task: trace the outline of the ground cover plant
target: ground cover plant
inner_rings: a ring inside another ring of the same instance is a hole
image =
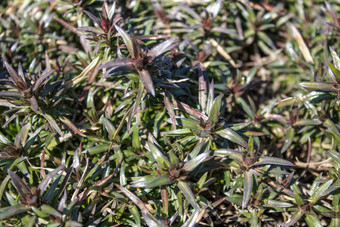
[[[125,1],[75,0],[12,0],[0,2],[0,226],[301,226],[340,226],[340,16],[339,1],[302,0],[298,1],[205,0],[129,0]]]

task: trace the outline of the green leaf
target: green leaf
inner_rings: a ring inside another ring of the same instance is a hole
[[[197,120],[189,119],[180,117],[176,117],[176,121],[177,125],[178,125],[184,128],[185,129],[191,129],[197,131],[203,130],[202,129],[199,124],[201,123]]]
[[[293,204],[286,202],[279,201],[273,200],[267,199],[269,200],[265,200],[264,202],[264,206],[266,207],[279,208],[285,208],[292,207],[293,205]]]
[[[115,135],[116,130],[112,123],[106,118],[105,117],[101,117],[103,118],[101,119],[106,130],[109,135],[109,139],[112,140],[113,138],[114,133]]]
[[[170,177],[169,174],[165,174],[160,177],[158,177],[154,178],[151,182],[148,182],[145,186],[145,188],[152,188],[161,186],[171,184],[173,183],[173,181]]]
[[[305,220],[309,227],[321,227],[323,226],[320,221],[316,216],[314,213],[314,215],[306,214],[305,216]]]
[[[320,187],[319,188],[308,200],[312,203],[313,203],[313,204],[317,202],[323,194],[330,186],[333,182],[333,180],[329,180]]]
[[[251,165],[251,166],[266,165],[277,165],[288,166],[295,167],[295,165],[289,161],[284,160],[284,159],[273,157],[264,156],[260,158],[259,161]]]
[[[299,85],[305,88],[314,90],[327,91],[336,92],[339,90],[335,87],[334,87],[333,83],[321,82],[303,82]]]
[[[333,62],[337,70],[340,70],[340,59],[338,55],[332,47],[330,47],[330,52],[332,56]]]
[[[228,156],[228,157],[237,161],[241,163],[243,162],[242,154],[241,152],[237,150],[227,149],[216,149],[218,150],[214,150],[213,153],[214,156]]]
[[[65,83],[65,87],[68,88],[81,82],[89,72],[96,68],[97,66],[100,62],[100,56],[99,56],[93,60],[80,74],[72,79],[72,80]]]
[[[62,214],[58,211],[52,207],[48,205],[43,204],[40,208],[42,210],[46,213],[53,216],[60,218],[62,218]]]
[[[199,209],[199,207],[196,201],[196,199],[193,193],[188,184],[189,183],[187,183],[183,181],[179,181],[177,185],[178,187],[181,191],[185,197],[192,206],[195,209]]]
[[[157,163],[159,167],[159,168],[167,170],[170,166],[170,162],[167,158],[167,157],[163,155],[163,154],[153,143],[148,141],[148,143],[147,143],[150,149],[150,151],[153,156],[153,157]]]
[[[217,134],[224,138],[240,145],[244,147],[247,147],[248,145],[246,141],[239,135],[234,131],[229,128],[224,128],[224,129],[217,131],[216,130],[216,135]]]
[[[183,165],[182,170],[189,173],[192,171],[199,165],[206,160],[210,153],[210,151],[203,153],[188,161]]]
[[[327,155],[335,162],[340,166],[340,153],[333,150],[331,151],[326,152]]]
[[[115,27],[118,32],[123,39],[124,42],[132,58],[136,58],[138,57],[134,55],[134,48],[133,43],[131,38],[123,29],[116,25],[115,26]]]
[[[176,155],[171,151],[169,151],[170,164],[171,166],[170,165],[170,170],[177,169],[179,166],[179,161]]]
[[[210,111],[210,118],[212,126],[213,126],[217,123],[218,123],[219,118],[220,114],[220,111],[222,103],[223,94],[220,95],[215,98]]]
[[[255,114],[247,103],[240,97],[239,96],[236,100],[236,101],[242,108],[251,119],[254,120],[255,118]]]
[[[253,174],[251,172],[247,171],[245,171],[244,174],[244,181],[243,194],[242,205],[242,209],[245,209],[250,199],[253,187]]]

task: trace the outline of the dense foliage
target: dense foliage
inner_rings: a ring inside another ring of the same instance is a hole
[[[275,226],[340,226],[340,44],[340,6],[338,1],[301,0],[297,1],[205,0],[122,0],[110,1],[88,0],[12,0],[0,2],[0,155],[0,225],[11,226],[198,226]]]

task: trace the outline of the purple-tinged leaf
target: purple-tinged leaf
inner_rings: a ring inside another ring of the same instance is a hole
[[[245,209],[250,199],[253,187],[253,174],[248,171],[245,171],[244,174],[244,185],[243,190],[244,190],[242,202],[242,209]]]
[[[39,107],[36,99],[33,95],[29,100],[29,101],[31,105],[31,109],[36,113],[38,112],[38,109]]]
[[[37,190],[40,194],[40,196],[42,196],[49,183],[55,176],[60,170],[64,169],[64,165],[60,166],[47,175],[41,182],[38,186]]]
[[[31,189],[23,182],[19,176],[10,170],[8,170],[8,173],[12,181],[14,186],[22,198],[26,200],[31,199],[32,199],[34,195]]]
[[[134,55],[135,51],[134,50],[133,42],[131,38],[123,29],[116,25],[115,26],[115,27],[118,32],[123,39],[124,42],[132,58],[136,58],[138,57]]]
[[[203,121],[208,121],[209,119],[210,118],[206,116],[206,115],[195,109],[182,102],[175,100],[174,101],[174,106],[191,115],[199,119],[203,119]]]
[[[81,132],[68,118],[64,117],[60,118],[60,120],[65,124],[75,133],[83,137],[86,137],[86,135]]]
[[[47,114],[45,114],[43,115],[53,129],[56,130],[57,133],[62,137],[63,137],[63,134],[60,128],[56,122],[51,115]]]
[[[16,147],[24,147],[26,143],[28,137],[28,133],[31,127],[31,125],[29,124],[25,124],[17,134],[15,138],[15,139],[14,143]]]
[[[338,88],[336,88],[333,83],[321,82],[304,82],[300,83],[300,85],[305,88],[315,90],[327,91],[336,92],[340,89]]]
[[[25,206],[21,204],[17,204],[9,207],[1,208],[0,216],[0,220],[1,220],[17,215],[21,213],[23,213],[30,210],[30,208]]]
[[[151,227],[165,227],[166,225],[162,222],[158,220],[153,216],[151,215],[150,211],[144,203],[136,196],[135,195],[125,188],[117,184],[114,185],[127,196],[141,211],[147,225]]]
[[[140,70],[142,71],[138,71],[139,74],[141,78],[142,82],[147,89],[150,94],[155,97],[156,95],[154,85],[150,74],[149,71],[148,71],[144,69]]]
[[[134,35],[135,34],[131,34],[130,37],[132,42],[133,48],[133,55],[137,61],[138,60],[141,59],[141,53],[142,51],[138,42],[138,41]]]
[[[240,151],[236,150],[228,149],[216,149],[218,150],[214,150],[213,153],[214,156],[220,156],[222,157],[227,156],[232,159],[238,161],[240,163],[244,162],[243,161],[242,155],[243,155]]]
[[[51,75],[55,70],[49,70],[45,72],[44,72],[35,83],[33,88],[32,91],[35,92],[40,86],[44,81],[45,83],[45,79]]]
[[[148,58],[149,63],[150,62],[156,57],[162,54],[175,48],[179,45],[179,41],[178,38],[174,37],[171,38],[157,45],[150,50],[149,50],[147,54]]]
[[[189,186],[187,182],[181,181],[179,181],[177,185],[178,187],[181,191],[185,197],[195,210],[199,209],[199,205],[197,204],[195,196]]]
[[[199,89],[198,93],[199,97],[199,102],[202,109],[203,110],[207,109],[206,108],[207,97],[208,87],[208,83],[209,85],[207,74],[203,66],[204,65],[201,65],[199,71],[199,79],[198,77],[199,83]]]
[[[0,106],[13,107],[19,107],[13,104],[7,100],[4,99],[0,99]],[[1,97],[1,92],[0,95]]]
[[[5,61],[4,62],[5,66],[13,81],[17,86],[18,87],[22,90],[27,90],[28,88],[27,84],[26,83],[21,76],[18,75],[16,71],[12,68],[12,66]]]
[[[78,28],[76,28],[70,24],[63,20],[59,18],[55,17],[54,19],[60,23],[62,25],[68,29],[72,32],[78,35],[79,37],[80,35],[80,34],[77,29]]]
[[[277,208],[286,208],[294,206],[291,203],[279,201],[273,200],[268,199],[267,201],[267,198],[264,202],[264,206],[266,207]]]
[[[213,18],[216,18],[218,14],[218,13],[221,9],[223,6],[223,2],[222,0],[218,0],[214,2],[207,7],[207,11],[211,14]]]
[[[96,17],[91,13],[85,10],[84,9],[84,13],[86,13],[93,21],[94,22],[99,26],[101,25],[100,19]]]
[[[206,108],[205,112],[206,110],[206,115],[207,113],[210,117],[210,111],[212,108],[214,97],[214,81],[212,80],[210,84],[209,82],[208,95]]]
[[[246,141],[239,135],[234,131],[229,128],[224,128],[224,129],[217,131],[216,130],[216,135],[217,134],[224,138],[240,145],[244,147],[247,147],[248,145]]]
[[[165,174],[159,177],[154,178],[151,182],[147,182],[149,183],[145,185],[145,188],[152,188],[160,186],[167,185],[173,183],[173,181],[170,177],[169,174]]]
[[[166,94],[165,96],[164,94],[164,101],[163,101],[169,115],[171,119],[172,124],[175,130],[177,129],[176,125],[176,121],[175,114],[172,104],[171,104],[169,99]]]
[[[211,32],[218,32],[233,36],[233,37],[237,37],[237,35],[235,31],[236,30],[230,29],[229,29],[221,27],[213,27],[211,30]]]
[[[192,171],[199,165],[207,159],[210,153],[210,151],[203,153],[190,160],[186,162],[185,163],[181,169],[186,172],[190,173]]]
[[[251,165],[251,166],[268,165],[277,165],[286,166],[295,167],[295,166],[292,162],[284,160],[284,159],[273,157],[264,156],[260,158],[259,161]]]
[[[318,125],[322,124],[322,121],[318,119],[303,119],[296,121],[294,124],[294,126],[311,126]]]
[[[163,154],[152,142],[148,141],[147,143],[149,147],[151,153],[153,157],[157,163],[159,167],[160,168],[164,169],[168,169],[170,166],[170,162],[167,157],[163,155]]]
[[[189,218],[182,226],[185,227],[192,227],[196,226],[199,221],[201,220],[202,216],[202,212],[206,212],[203,210],[202,209],[201,213],[199,209],[195,209],[191,216]]]

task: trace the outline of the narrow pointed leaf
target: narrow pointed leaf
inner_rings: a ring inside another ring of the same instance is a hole
[[[21,204],[18,204],[13,206],[2,208],[0,208],[0,220],[2,220],[13,216],[18,214],[23,213],[29,210],[30,210],[30,208],[25,206]]]
[[[173,49],[179,45],[179,41],[178,38],[174,37],[171,38],[157,45],[150,50],[149,49],[147,56],[148,54],[149,62],[150,62],[157,56],[162,54],[168,51]]]
[[[215,98],[210,111],[210,118],[212,125],[216,125],[214,124],[218,123],[219,118],[220,114],[220,111],[222,103],[223,94],[219,95],[219,96]]]
[[[138,71],[138,72],[140,76],[144,86],[147,88],[148,92],[149,93],[153,96],[155,97],[156,95],[154,85],[150,74],[149,71],[148,71],[144,69],[140,70],[142,71]]]
[[[187,183],[183,181],[179,181],[177,185],[178,187],[184,195],[185,197],[188,201],[193,207],[195,209],[199,209],[199,207],[196,201],[195,195],[193,193],[188,184],[189,183]]]
[[[243,189],[244,193],[243,194],[242,205],[242,209],[245,209],[250,199],[253,187],[253,174],[248,171],[245,171],[244,174],[244,185]]]
[[[151,152],[159,167],[163,169],[166,169],[170,167],[170,162],[163,154],[152,142],[148,142],[148,145],[150,149],[150,153]]]
[[[60,128],[56,122],[51,115],[47,114],[45,114],[43,115],[48,122],[55,131],[62,137],[63,137],[63,134]]]
[[[165,96],[164,94],[164,98],[163,102],[166,108],[171,120],[173,126],[175,130],[177,129],[176,124],[176,119],[174,110],[172,104],[171,104],[169,99],[166,94]]]
[[[133,67],[133,60],[131,59],[117,59],[106,63],[99,66],[98,69],[111,68],[125,67],[130,68],[132,69]]]
[[[244,147],[247,147],[248,144],[247,143],[241,136],[234,131],[229,128],[224,128],[224,129],[217,131],[216,130],[216,135],[217,134],[224,138],[240,145]]]
[[[112,123],[106,118],[104,117],[102,117],[102,121],[105,128],[108,133],[108,136],[110,140],[112,140],[116,130]]]
[[[190,172],[192,171],[199,165],[206,160],[210,153],[210,151],[203,153],[190,160],[186,162],[185,163],[182,168],[183,171],[191,173]]]
[[[131,201],[137,205],[137,206],[141,211],[147,225],[151,227],[165,227],[165,224],[162,222],[158,220],[153,216],[151,214],[149,210],[145,204],[136,196],[128,190],[125,188],[117,184],[114,185],[127,196]]]
[[[318,189],[309,199],[310,202],[314,204],[315,203],[320,199],[320,198],[327,190],[333,182],[333,180],[329,180],[320,187]]]
[[[33,197],[33,193],[31,189],[23,182],[19,176],[10,170],[8,170],[8,173],[12,181],[14,186],[22,198],[31,198]]]
[[[40,195],[41,196],[42,196],[49,183],[55,176],[56,175],[57,175],[60,170],[64,169],[64,165],[60,166],[54,170],[50,173],[42,180],[37,189],[39,191]]]
[[[305,220],[309,227],[321,227],[323,226],[320,221],[317,217],[318,216],[310,215],[311,214],[306,214],[305,219]]]
[[[133,42],[131,38],[123,29],[116,25],[115,26],[115,27],[118,32],[123,39],[124,42],[132,58],[136,58],[138,57],[134,55],[135,52],[134,51]]]
[[[274,165],[289,166],[293,167],[295,166],[292,162],[284,160],[284,159],[273,157],[264,156],[260,158],[258,162],[257,162],[250,166],[268,165]]]
[[[305,88],[314,90],[329,91],[336,92],[339,90],[334,87],[333,83],[321,82],[303,82],[299,84]]]

